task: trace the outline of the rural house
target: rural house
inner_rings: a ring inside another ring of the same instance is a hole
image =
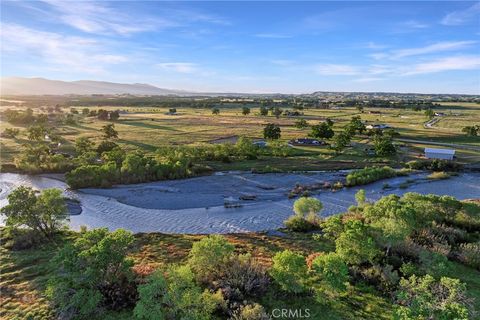
[[[453,158],[455,154],[455,150],[449,149],[426,148],[425,148],[424,153],[425,151],[425,157],[428,159],[436,159],[453,160]]]

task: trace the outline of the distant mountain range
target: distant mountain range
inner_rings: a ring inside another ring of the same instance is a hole
[[[184,91],[160,88],[147,84],[136,83],[132,84],[127,84],[108,82],[84,80],[68,82],[41,78],[4,77],[0,81],[0,95],[67,95],[71,94],[76,95],[85,95],[100,94],[111,95],[120,94],[143,95],[193,95],[196,93]]]

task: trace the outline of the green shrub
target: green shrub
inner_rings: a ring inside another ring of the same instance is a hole
[[[312,270],[314,275],[318,277],[322,285],[322,287],[326,287],[328,291],[333,292],[341,292],[346,290],[346,285],[345,285],[348,281],[348,268],[345,262],[338,254],[334,253],[328,253],[319,255],[313,260],[312,265]]]
[[[193,244],[192,248],[189,254],[188,264],[196,274],[198,280],[202,282],[207,282],[218,273],[222,266],[231,259],[234,251],[234,246],[227,241],[223,236],[217,235],[210,235]]]
[[[49,280],[47,295],[56,307],[59,316],[74,319],[82,319],[96,315],[104,308],[115,310],[132,306],[136,298],[136,288],[131,270],[133,264],[132,260],[125,258],[134,239],[132,234],[124,230],[119,229],[111,233],[105,228],[83,232],[73,244],[68,244],[62,249],[54,260],[58,272]]]
[[[457,279],[443,277],[438,281],[431,276],[427,275],[423,277],[412,276],[407,279],[401,279],[400,286],[396,296],[396,303],[399,305],[395,311],[395,319],[407,320],[414,319],[446,319],[465,320],[472,319],[473,311],[471,308],[471,301],[467,298],[466,291],[466,286]]]
[[[367,167],[363,169],[355,170],[348,174],[346,178],[346,182],[347,186],[353,186],[366,184],[382,179],[389,178],[397,176],[397,174],[395,170],[387,166],[381,167],[383,168],[377,167]]]
[[[308,221],[303,217],[295,214],[291,216],[283,222],[286,228],[292,231],[299,232],[304,232],[309,231],[314,229],[318,226]]]
[[[344,225],[344,229],[335,241],[337,254],[346,262],[353,265],[365,262],[372,262],[379,252],[373,239],[369,234],[369,227],[357,220],[349,220]]]
[[[272,318],[266,313],[266,312],[264,308],[260,304],[256,303],[252,304],[250,304],[243,306],[236,311],[233,315],[230,320],[268,320]]]
[[[167,269],[165,273],[158,271],[151,275],[148,279],[146,283],[138,287],[139,299],[134,309],[134,314],[137,319],[152,320],[174,319],[193,320],[208,320],[212,319],[212,313],[224,302],[220,291],[214,294],[202,289],[194,283],[194,275],[188,266],[174,266]]]
[[[427,176],[427,179],[434,180],[441,180],[450,178],[450,174],[447,173],[443,171],[439,171],[441,172],[434,172]]]
[[[272,277],[280,286],[283,290],[292,293],[300,293],[306,291],[307,269],[305,259],[302,255],[295,253],[289,250],[285,250],[276,254],[272,260],[273,264],[270,273]]]

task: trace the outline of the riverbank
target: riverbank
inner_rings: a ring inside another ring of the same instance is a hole
[[[66,197],[80,201],[82,214],[70,216],[70,227],[77,230],[83,225],[93,228],[106,227],[112,230],[122,228],[136,232],[154,232],[198,234],[255,232],[282,228],[284,220],[292,214],[292,206],[295,199],[289,199],[288,195],[296,184],[310,185],[343,179],[346,172],[336,172],[257,174],[241,172],[230,172],[187,179],[118,186],[107,189],[94,189],[70,190],[65,183],[52,177],[0,173],[0,206],[7,205],[6,197],[11,190],[20,185],[32,186],[37,189],[52,188],[59,188],[63,190]],[[366,190],[367,201],[375,201],[385,195],[393,193],[400,195],[407,192],[430,193],[453,196],[459,199],[480,198],[480,173],[463,173],[446,180],[428,180],[426,171],[405,177],[396,177],[379,181],[366,185],[332,191],[328,189],[319,189],[310,192],[312,196],[319,199],[323,204],[322,216],[328,216],[346,211],[350,205],[355,204],[355,193],[360,189]],[[225,208],[225,202],[239,204],[234,208]]]

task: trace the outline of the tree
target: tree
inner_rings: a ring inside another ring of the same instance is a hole
[[[300,120],[296,120],[295,125],[296,128],[301,129],[305,128],[309,126],[307,121],[304,119],[298,119]]]
[[[220,113],[220,109],[216,107],[215,107],[213,108],[212,109],[212,114],[217,115]]]
[[[109,119],[109,115],[108,111],[103,109],[99,109],[97,113],[97,117],[100,121],[101,120],[105,121]]]
[[[366,127],[361,120],[362,119],[358,116],[354,116],[346,127],[345,130],[350,136],[353,136],[357,132],[361,134],[362,133],[366,130]]]
[[[322,210],[323,206],[321,202],[318,199],[309,197],[302,197],[297,200],[294,203],[293,209],[296,215],[305,216],[309,214],[317,214]]]
[[[478,125],[474,125],[476,126],[467,126],[463,128],[462,127],[462,132],[466,133],[467,136],[477,136],[480,131],[480,126]]]
[[[82,111],[82,115],[87,116],[89,115],[90,111],[88,108],[83,108]]]
[[[204,280],[210,277],[219,270],[220,266],[222,265],[231,258],[235,247],[227,241],[223,236],[217,235],[210,235],[197,242],[194,243],[189,254],[188,264],[196,274],[199,280]]]
[[[432,119],[434,117],[435,113],[432,109],[428,108],[430,109],[426,109],[424,113],[425,113],[425,115],[428,119]]]
[[[366,198],[366,193],[364,189],[360,189],[355,195],[355,199],[356,199],[358,207],[359,206],[363,206],[365,204]]]
[[[375,150],[375,154],[378,156],[390,156],[396,154],[396,149],[394,145],[393,146],[392,138],[388,136],[375,136],[373,140]]]
[[[114,124],[106,124],[108,125],[104,125],[101,130],[103,132],[104,136],[105,139],[118,138],[118,133],[115,129],[115,128]]]
[[[84,319],[100,314],[103,308],[116,310],[133,305],[136,297],[136,290],[131,269],[133,262],[127,255],[134,240],[133,234],[120,228],[111,233],[105,228],[83,232],[73,244],[67,244],[54,259],[55,264],[58,268],[57,273],[50,279],[47,289],[47,295],[53,302],[60,314],[68,314],[71,318]]]
[[[334,136],[334,132],[331,126],[330,126],[325,122],[322,123],[317,125],[312,125],[311,130],[310,136],[316,138],[322,138],[329,139],[333,137]]]
[[[67,208],[61,190],[57,189],[46,189],[37,197],[35,191],[29,187],[21,186],[11,192],[7,197],[9,204],[1,209],[2,214],[6,217],[5,223],[7,227],[18,228],[25,226],[42,235],[49,239],[64,226],[68,218]]]
[[[29,140],[36,141],[40,141],[44,140],[45,135],[49,132],[48,131],[44,126],[39,125],[35,125],[30,127],[27,129],[27,135]]]
[[[423,277],[418,277],[414,275],[407,279],[402,278],[400,282],[400,288],[397,293],[396,302],[399,305],[395,311],[395,319],[403,320],[418,319],[428,319],[463,320],[472,319],[473,313],[471,301],[467,296],[466,285],[459,280],[446,277],[442,277],[439,281],[435,280],[432,276],[427,274]]]
[[[281,136],[281,130],[278,124],[269,123],[264,127],[263,134],[265,139],[269,139],[274,140],[279,139]]]
[[[270,271],[272,277],[280,286],[285,291],[293,293],[300,293],[306,291],[307,269],[305,258],[301,255],[289,250],[284,250],[284,251],[276,253],[272,260],[273,264]]]
[[[262,106],[261,106],[259,110],[260,111],[260,115],[265,116],[269,115],[268,114],[268,109],[266,107]]]
[[[87,137],[80,137],[75,140],[75,150],[78,156],[79,155],[91,151],[95,150],[94,149],[95,144]]]
[[[334,136],[333,144],[332,148],[338,153],[345,149],[350,143],[351,139],[351,135],[347,132],[345,130]]]
[[[322,287],[326,287],[326,291],[335,292],[341,292],[346,290],[346,284],[349,278],[348,273],[348,268],[346,264],[342,258],[336,253],[331,252],[326,254],[322,254],[316,257],[313,261],[312,266],[312,270],[316,276],[318,276],[322,285]]]
[[[194,274],[188,266],[173,266],[167,269],[165,273],[158,271],[151,275],[145,284],[139,286],[138,290],[139,294],[139,300],[136,305],[134,310],[134,314],[137,319],[148,320],[180,319],[189,320],[207,320],[212,319],[212,314],[218,306],[224,304],[221,292],[213,294],[206,290],[204,291],[194,283]]]
[[[276,108],[272,109],[272,115],[273,115],[278,119],[279,117],[283,112],[284,111],[280,108],[278,107],[274,107]]]
[[[250,114],[250,108],[246,107],[242,107],[242,113],[243,115],[247,115]]]
[[[109,120],[113,121],[117,121],[119,119],[120,115],[119,111],[117,110],[110,112],[109,115]]]
[[[363,113],[364,111],[364,107],[360,105],[357,105],[356,107],[359,112]]]
[[[345,222],[343,231],[335,241],[336,247],[336,252],[343,260],[352,265],[357,265],[366,262],[372,262],[373,260],[379,253],[374,242],[373,238],[369,236],[369,229],[367,225],[357,220],[350,220]]]

